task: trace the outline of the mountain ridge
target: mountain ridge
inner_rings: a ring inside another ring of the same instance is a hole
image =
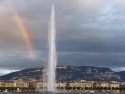
[[[115,72],[110,69],[111,68],[103,67],[87,66],[57,66],[56,71],[56,77],[57,81],[69,81],[84,80],[101,81],[125,81],[125,71],[119,72]],[[32,79],[41,80],[39,79],[43,80],[44,76],[45,78],[46,68],[42,66],[41,67],[31,68],[24,69],[19,71],[13,72],[6,75],[0,76],[0,80],[8,80],[21,79],[19,78],[26,79]]]

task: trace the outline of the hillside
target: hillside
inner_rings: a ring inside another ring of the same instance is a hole
[[[122,72],[117,72],[117,73],[120,77],[122,81],[125,81],[125,71],[120,71]]]
[[[67,81],[82,80],[86,80],[101,81],[120,81],[124,80],[123,77],[121,77],[120,73],[113,72],[111,69],[103,67],[86,66],[85,66],[57,66],[56,72],[57,74],[57,78],[56,76],[57,81]],[[38,80],[43,78],[43,75],[45,75],[46,69],[44,67],[41,67],[37,68],[32,68],[26,69],[19,71],[11,73],[6,75],[0,76],[0,80],[4,80],[17,79],[21,78],[26,79],[33,79],[33,78]]]

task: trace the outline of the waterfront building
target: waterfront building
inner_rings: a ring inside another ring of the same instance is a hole
[[[121,88],[125,88],[125,82],[121,82],[119,87]]]
[[[56,82],[56,87],[61,89],[65,89],[66,85],[66,82]]]
[[[120,87],[120,83],[116,82],[111,82],[110,84],[109,82],[109,87],[112,89],[118,89]]]
[[[6,81],[2,81],[0,86],[3,87],[14,87],[14,84],[12,80],[4,80]]]
[[[122,83],[111,81],[113,82],[100,82],[90,81],[80,80],[80,81],[64,82],[57,82],[55,83],[55,87],[58,89],[67,89],[65,88],[72,90],[90,90],[94,89],[101,90],[107,90],[111,89],[112,90],[116,90],[120,88],[125,88],[125,82],[120,82]],[[28,81],[21,79],[17,79],[19,80],[6,80],[0,81],[0,87],[10,87],[25,88],[32,87],[38,89],[43,88],[47,88],[47,82],[44,82],[40,80],[37,81],[33,80]]]
[[[38,89],[41,89],[39,88],[43,87],[43,82],[39,81],[38,81],[34,83],[34,87]]]
[[[15,81],[16,85],[16,87],[20,87],[21,88],[25,87],[25,88],[29,87],[29,82],[25,81],[21,79],[19,79]]]
[[[37,81],[34,83],[34,87],[37,89],[43,88],[47,88],[47,83],[45,82],[39,81]]]
[[[106,87],[107,89],[109,87],[109,83],[107,82],[96,82],[92,85],[94,85],[94,88],[102,87],[102,88]]]
[[[82,80],[79,82],[75,82],[77,81],[72,82],[68,82],[66,86],[71,88],[72,89],[77,89],[75,90],[80,89],[84,90],[87,89],[92,89],[93,87],[93,83],[95,82],[91,81],[88,81]]]

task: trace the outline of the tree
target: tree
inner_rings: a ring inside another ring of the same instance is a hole
[[[61,85],[60,89],[64,89],[63,85],[62,87]]]
[[[73,90],[76,90],[76,87],[73,87]]]
[[[123,87],[120,87],[119,89],[120,91],[123,90]]]
[[[107,90],[109,88],[105,87],[104,86],[104,90]]]
[[[67,86],[64,88],[67,90],[69,90],[69,87]]]
[[[93,90],[96,90],[96,87],[93,87]]]
[[[85,86],[85,90],[88,90],[90,88],[86,87]]]
[[[89,90],[92,90],[92,87],[89,87]]]
[[[60,89],[60,87],[58,86],[55,88]]]
[[[123,90],[125,90],[125,87],[123,87]]]
[[[112,86],[112,90],[115,90],[114,86],[113,88]]]
[[[73,88],[70,86],[69,89],[70,90]]]
[[[111,87],[108,87],[108,90],[111,90]]]
[[[80,90],[81,88],[82,87],[77,87],[77,90]]]
[[[96,87],[96,90],[100,90],[100,87]]]
[[[117,87],[114,89],[118,90],[120,88]]]
[[[100,90],[103,90],[103,87],[100,87]]]

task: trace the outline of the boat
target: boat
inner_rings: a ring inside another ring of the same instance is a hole
[[[7,88],[6,90],[5,88],[4,92],[8,92]]]
[[[90,90],[89,93],[95,93],[95,91],[94,90]]]

